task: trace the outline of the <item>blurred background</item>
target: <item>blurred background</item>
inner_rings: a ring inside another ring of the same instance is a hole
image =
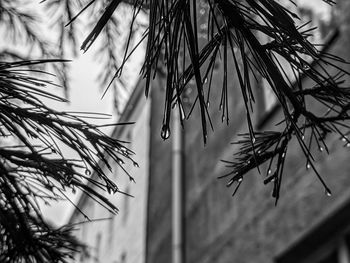
[[[112,172],[106,171],[126,195],[102,193],[120,209],[117,215],[112,214],[89,197],[78,192],[69,196],[75,206],[66,201],[42,206],[42,211],[47,219],[55,225],[76,224],[75,235],[89,246],[88,253],[77,254],[72,262],[140,263],[171,262],[177,263],[186,262],[278,262],[350,263],[349,248],[350,209],[349,174],[350,166],[347,142],[335,136],[329,139],[329,155],[322,150],[315,156],[317,168],[333,192],[325,193],[313,172],[300,154],[301,150],[296,145],[289,148],[281,197],[276,207],[271,197],[272,187],[263,183],[264,178],[256,171],[252,171],[245,178],[235,196],[218,177],[226,173],[228,169],[220,160],[230,160],[237,146],[229,144],[238,139],[237,134],[247,131],[244,116],[245,109],[238,90],[239,79],[233,73],[229,77],[229,115],[231,119],[228,125],[222,119],[219,110],[220,90],[212,90],[213,100],[209,109],[215,129],[209,136],[208,144],[203,146],[200,113],[196,107],[189,121],[185,121],[184,128],[180,128],[179,116],[174,116],[170,138],[166,141],[161,138],[165,84],[165,76],[159,75],[152,81],[152,92],[147,100],[144,95],[145,80],[139,76],[144,56],[145,45],[141,45],[137,52],[131,57],[120,79],[113,82],[102,100],[102,96],[121,62],[131,15],[128,3],[118,7],[109,26],[86,53],[78,49],[98,18],[100,5],[69,26],[64,26],[74,15],[78,9],[70,0],[64,5],[27,1],[21,8],[24,13],[30,10],[35,18],[37,37],[27,36],[21,31],[17,34],[12,33],[2,24],[0,28],[5,40],[0,45],[0,59],[5,60],[17,59],[11,52],[24,57],[30,54],[31,58],[56,55],[73,61],[48,70],[59,76],[56,81],[66,88],[52,88],[52,92],[68,98],[69,104],[56,103],[52,105],[56,110],[98,112],[111,114],[109,122],[136,122],[132,125],[109,128],[104,131],[114,137],[130,142],[129,146],[136,154],[137,164],[127,164],[124,171],[120,166],[113,167]],[[317,27],[313,41],[342,58],[349,61],[350,25],[350,3],[345,0],[338,0],[336,5],[332,8],[320,0],[304,1],[299,0],[296,7],[291,1],[283,1],[287,8],[297,13],[301,19],[300,24],[312,20],[308,27]],[[281,111],[265,82],[255,83],[255,88],[261,95],[258,99],[259,112],[256,121],[260,130],[274,130],[281,116]],[[133,44],[137,43],[147,26],[147,9],[134,29]],[[223,63],[219,61],[214,72],[213,87],[222,85]],[[204,1],[198,1],[200,24],[206,25],[205,17],[208,7]],[[187,102],[193,102],[197,98],[190,91],[186,96]],[[186,102],[183,109],[187,113],[191,111],[191,104]],[[48,44],[46,48],[39,44],[44,35]],[[206,39],[204,25],[200,32],[203,43]],[[132,174],[136,183],[130,181],[126,173]],[[66,12],[70,4],[74,14]],[[349,70],[349,65],[343,64],[344,69]],[[260,168],[267,171],[268,165]]]

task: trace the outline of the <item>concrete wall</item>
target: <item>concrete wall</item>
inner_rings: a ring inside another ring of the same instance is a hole
[[[76,226],[79,228],[77,235],[80,240],[89,246],[90,257],[82,257],[78,255],[74,262],[79,262],[123,263],[127,262],[138,263],[143,263],[145,259],[146,233],[146,219],[147,203],[149,155],[149,124],[150,104],[143,96],[138,103],[127,106],[131,112],[129,117],[122,121],[135,121],[136,124],[127,126],[117,137],[131,142],[130,149],[137,153],[136,160],[140,168],[134,167],[132,163],[127,164],[126,169],[134,178],[137,184],[130,182],[128,176],[122,171],[120,167],[114,167],[113,176],[121,191],[127,192],[135,197],[131,198],[121,194],[111,195],[104,194],[114,204],[118,207],[120,211],[117,215],[113,215],[92,200],[84,197],[78,205],[81,210],[88,215],[90,219],[98,221],[92,222],[87,222],[83,215],[76,211],[71,218],[71,223],[82,222],[86,223]]]
[[[158,79],[151,91],[151,118],[150,127],[151,131],[150,138],[149,185],[148,207],[147,222],[147,241],[146,262],[157,262],[156,259],[160,262],[171,262],[171,238],[170,234],[171,230],[171,139],[163,141],[160,136],[162,124],[162,108],[164,101],[165,90],[162,82]]]
[[[331,197],[325,196],[324,189],[312,171],[306,169],[306,164],[299,147],[295,144],[289,148],[282,187],[282,196],[276,208],[271,194],[273,185],[263,185],[263,177],[255,170],[246,176],[236,196],[231,198],[232,188],[227,189],[224,181],[216,178],[228,171],[220,159],[232,160],[232,154],[237,151],[236,146],[229,144],[239,138],[235,134],[248,131],[244,118],[245,110],[239,93],[238,82],[233,72],[229,78],[229,97],[230,125],[221,123],[221,112],[218,111],[220,95],[220,89],[214,89],[222,85],[219,68],[212,91],[217,100],[211,103],[210,111],[216,132],[209,135],[208,145],[203,145],[199,111],[195,110],[189,122],[186,123],[185,135],[186,221],[186,263],[209,262],[223,263],[230,262],[240,263],[253,262],[271,262],[292,245],[310,232],[312,228],[324,220],[343,204],[349,202],[350,170],[350,153],[337,136],[328,139],[330,154],[320,152],[317,156],[317,168],[333,192]],[[162,106],[161,102],[164,96],[164,90],[153,90],[152,122],[151,130],[156,132],[151,136],[150,175],[149,212],[148,216],[147,263],[171,262],[171,220],[170,141],[159,145],[161,139],[159,135]],[[350,61],[349,43],[350,37],[350,2],[339,0],[335,18],[341,32],[341,37],[332,49],[335,54]],[[275,124],[280,118],[276,116],[265,125],[264,130],[274,129]]]

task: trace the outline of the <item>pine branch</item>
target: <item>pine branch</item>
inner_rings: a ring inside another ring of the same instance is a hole
[[[56,60],[40,60],[36,61],[23,61],[15,63],[6,63],[0,62],[0,136],[4,142],[0,149],[0,229],[1,233],[0,244],[0,258],[2,262],[65,262],[65,258],[74,250],[81,246],[72,237],[69,228],[65,228],[54,230],[43,220],[38,203],[39,199],[46,203],[67,198],[65,192],[70,188],[73,192],[78,189],[86,193],[112,213],[118,212],[117,208],[102,195],[95,188],[112,193],[120,192],[118,186],[112,181],[101,167],[101,162],[112,171],[111,161],[123,168],[123,164],[128,161],[135,164],[132,158],[133,152],[127,148],[125,142],[107,136],[99,130],[98,126],[90,124],[82,119],[86,117],[91,118],[106,118],[103,114],[79,113],[75,115],[68,112],[58,112],[48,107],[41,101],[41,97],[64,102],[64,99],[45,91],[45,86],[53,84],[49,81],[30,76],[31,71],[22,67],[35,64],[65,62]],[[63,143],[79,156],[75,159],[66,159],[59,143]],[[6,137],[14,140],[6,146]],[[92,171],[97,175],[97,179],[90,176]],[[132,181],[131,176],[127,174]]]
[[[181,97],[186,91],[190,79],[196,80],[197,96],[187,116],[188,118],[195,106],[200,108],[204,144],[207,139],[207,125],[211,122],[208,107],[210,100],[211,80],[216,61],[220,60],[224,67],[222,94],[220,106],[222,110],[222,119],[228,121],[228,98],[227,77],[229,63],[233,63],[239,83],[247,114],[248,133],[240,143],[241,147],[238,153],[239,158],[235,161],[231,162],[234,176],[230,178],[229,185],[236,181],[242,182],[243,175],[265,162],[270,161],[270,167],[267,172],[268,182],[275,178],[273,196],[278,200],[285,158],[289,142],[295,137],[308,163],[319,177],[327,192],[330,192],[314,166],[312,149],[315,143],[320,150],[326,148],[325,137],[331,133],[337,133],[346,138],[342,131],[347,125],[350,101],[348,87],[342,87],[344,76],[350,74],[337,65],[346,62],[340,58],[320,51],[309,40],[312,35],[312,28],[308,29],[306,24],[297,26],[295,22],[300,19],[297,14],[281,5],[278,1],[256,0],[239,1],[233,0],[192,2],[183,0],[163,1],[133,1],[134,10],[147,6],[149,10],[149,27],[146,33],[148,37],[145,60],[142,70],[143,77],[146,78],[146,96],[149,91],[151,82],[161,67],[166,77],[166,94],[163,124],[161,134],[164,139],[169,138],[172,110],[177,103],[183,109]],[[285,126],[280,133],[257,133],[254,129],[252,114],[255,99],[251,81],[252,71],[255,78],[265,79],[275,95],[282,109],[284,117],[280,124]],[[91,33],[95,37],[86,39],[84,47],[90,46],[121,1],[110,1],[110,7],[105,10],[99,23]],[[310,98],[328,110],[325,114],[320,116],[308,102]],[[311,88],[304,88],[300,78],[309,78],[316,84]],[[200,21],[206,21],[207,34],[203,37],[199,32]],[[272,165],[276,167],[272,177],[268,173]],[[260,41],[259,36],[270,39],[266,42]],[[332,75],[328,73],[330,69],[339,71]],[[199,47],[199,41],[206,42]],[[333,1],[323,1],[332,5]],[[290,70],[293,76],[288,75]],[[189,59],[185,59],[186,53]]]

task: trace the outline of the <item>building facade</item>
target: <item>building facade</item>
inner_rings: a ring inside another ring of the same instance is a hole
[[[212,100],[209,110],[215,131],[210,134],[207,145],[203,146],[200,112],[196,108],[187,122],[182,133],[183,139],[183,203],[184,207],[183,226],[184,243],[180,244],[184,253],[184,263],[210,262],[223,263],[229,262],[242,263],[252,262],[281,263],[297,262],[306,263],[349,263],[350,203],[349,150],[337,136],[328,139],[329,154],[320,151],[316,158],[316,166],[332,191],[332,196],[327,195],[312,170],[307,168],[306,162],[297,144],[291,144],[288,151],[280,199],[276,207],[272,196],[272,186],[263,184],[264,178],[255,169],[245,177],[236,195],[232,198],[232,189],[225,187],[226,182],[217,178],[229,171],[220,160],[232,160],[232,154],[238,150],[236,145],[229,144],[238,140],[237,134],[246,133],[245,107],[241,97],[238,77],[231,73],[228,80],[230,90],[228,96],[230,121],[228,125],[222,122],[222,115],[218,109],[220,102],[220,89],[212,89]],[[93,251],[90,258],[76,259],[82,262],[100,262],[157,263],[172,262],[172,178],[173,136],[164,142],[160,135],[165,91],[161,82],[156,82],[148,101],[143,101],[142,91],[133,95],[122,118],[137,122],[131,129],[133,135],[129,135],[129,128],[123,129],[118,135],[129,139],[140,163],[140,169],[129,168],[136,178],[137,184],[129,187],[127,177],[119,176],[117,169],[118,182],[136,198],[130,199],[119,195],[113,198],[120,210],[120,214],[110,220],[95,222],[81,225],[78,236],[90,245]],[[337,40],[324,38],[330,51],[350,62],[350,52],[346,49],[350,42],[350,3],[345,0],[338,0],[329,18],[332,24],[332,29],[339,33]],[[265,101],[268,97],[263,89],[263,84],[257,81],[254,86],[264,100],[258,101],[259,113],[255,115],[258,130],[275,130],[275,124],[281,119],[281,110],[273,102]],[[77,206],[88,212],[91,218],[111,217],[107,212],[83,196]],[[218,64],[213,81],[213,87],[222,85],[222,65]],[[309,1],[314,3],[311,7],[305,4],[301,11],[306,16],[317,19],[313,10],[316,1]],[[72,215],[71,223],[83,221],[82,215],[76,212]],[[319,32],[327,37],[330,29],[326,26]],[[350,72],[350,65],[341,65]],[[190,94],[189,99],[195,100],[195,94]],[[185,112],[191,110],[189,105]]]
[[[76,255],[74,262],[95,263],[124,263],[128,262],[141,263],[145,263],[146,220],[148,177],[148,168],[149,140],[147,139],[149,135],[149,110],[150,104],[144,97],[142,87],[143,83],[141,80],[137,85],[128,102],[121,117],[118,122],[135,122],[135,124],[118,126],[115,130],[113,136],[129,142],[128,148],[137,153],[135,160],[137,164],[127,164],[123,166],[127,172],[132,175],[136,183],[132,182],[120,167],[114,167],[113,176],[117,183],[120,190],[134,197],[127,196],[119,193],[114,195],[104,194],[119,210],[118,215],[113,215],[100,205],[85,195],[81,196],[76,206],[87,215],[91,222],[86,219],[85,216],[76,209],[70,217],[69,224],[77,224],[77,229],[76,234],[77,238],[87,245],[87,254]]]
[[[222,122],[219,107],[221,94],[213,89],[212,97],[218,99],[211,102],[209,109],[215,132],[209,135],[207,146],[203,146],[200,111],[194,111],[189,121],[185,123],[184,138],[184,204],[185,208],[184,219],[184,263],[209,262],[223,263],[232,262],[239,263],[256,262],[277,263],[296,262],[338,262],[345,263],[349,262],[348,249],[348,233],[350,222],[348,209],[350,201],[349,150],[337,136],[328,139],[330,155],[321,150],[317,157],[316,167],[323,177],[332,191],[332,196],[328,196],[312,170],[308,168],[304,157],[296,143],[289,145],[280,199],[276,207],[272,192],[272,186],[263,184],[264,177],[254,170],[245,177],[236,195],[232,197],[233,188],[225,188],[226,182],[217,178],[229,171],[219,160],[232,160],[232,154],[238,150],[237,146],[229,143],[239,140],[238,134],[247,132],[244,103],[240,98],[239,81],[233,73],[229,80],[229,99],[230,121],[228,126]],[[151,134],[149,197],[149,206],[147,222],[147,263],[155,263],[172,262],[172,245],[171,174],[171,165],[160,168],[158,163],[171,163],[171,150],[168,144],[162,144],[157,132]],[[350,54],[347,48],[350,40],[350,2],[339,0],[330,15],[333,25],[339,32],[339,36],[335,42],[329,43],[330,52],[349,61]],[[272,106],[270,111],[256,115],[258,127],[262,130],[276,130],[275,124],[281,119],[281,109]],[[160,89],[153,93],[151,109],[151,130],[161,130],[161,110],[159,106],[164,98],[164,91]],[[313,9],[319,1],[312,1],[314,5],[305,4],[302,11],[304,15],[313,16]],[[220,66],[215,74],[213,87],[222,85]],[[349,65],[341,65],[349,71]],[[326,34],[328,28],[321,28]]]

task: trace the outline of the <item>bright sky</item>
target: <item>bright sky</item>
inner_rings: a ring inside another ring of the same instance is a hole
[[[64,111],[93,112],[113,114],[113,117],[109,120],[105,120],[101,123],[112,123],[116,121],[117,117],[113,108],[113,98],[114,94],[112,90],[109,90],[103,99],[101,99],[103,87],[101,88],[97,79],[99,72],[101,72],[101,67],[96,59],[94,52],[101,44],[99,38],[94,45],[85,54],[79,52],[78,57],[66,57],[66,59],[71,59],[69,74],[71,79],[69,94],[70,104],[49,101],[47,105],[55,110]],[[68,201],[63,201],[56,203],[52,203],[51,206],[42,205],[42,211],[45,217],[56,225],[61,225],[67,221],[74,208]],[[139,77],[140,66],[143,56],[143,51],[139,50],[132,58],[133,62],[124,72],[128,77],[127,85],[131,88],[135,85]],[[33,10],[39,10],[44,6],[35,1],[27,7],[33,8]],[[84,37],[86,37],[91,29],[81,30],[79,44],[81,44]],[[45,36],[54,36],[55,32],[51,29],[44,28],[39,30],[43,30]],[[57,94],[63,96],[62,91],[58,88],[51,87],[48,90]],[[77,200],[77,194],[67,193],[75,203]],[[27,46],[20,44],[18,50],[26,52]],[[7,46],[8,41],[4,41],[0,43],[0,49]],[[113,128],[102,130],[109,135],[112,132]],[[66,158],[73,157],[71,152],[65,152]],[[121,23],[125,23],[128,21],[125,17]],[[14,48],[12,42],[9,47]],[[97,124],[99,120],[92,121]],[[46,21],[40,14],[40,18]],[[0,28],[0,33],[4,31]]]
[[[84,111],[88,112],[113,113],[113,92],[110,92],[101,100],[101,91],[96,80],[96,73],[99,69],[95,62],[91,53],[84,54],[81,54],[71,62],[71,66],[70,75],[72,79],[71,84],[71,89],[69,93],[70,104],[61,103],[53,105],[55,109],[67,111]],[[73,209],[73,205],[66,201],[56,203],[52,203],[52,206],[43,206],[42,210],[45,216],[51,221],[58,225],[66,222]],[[76,196],[69,193],[73,201],[76,201]],[[107,122],[113,122],[116,116],[112,120],[107,120]],[[108,134],[111,131],[105,130]]]
[[[60,103],[54,105],[55,109],[69,111],[80,111],[113,114],[113,117],[109,120],[103,120],[102,123],[111,123],[116,121],[118,117],[113,109],[113,100],[114,92],[109,89],[103,99],[101,99],[102,93],[105,87],[101,88],[97,78],[101,68],[95,57],[94,49],[97,49],[100,44],[99,38],[87,53],[80,52],[78,57],[74,58],[71,64],[70,74],[71,78],[71,88],[69,92],[70,105]],[[53,203],[51,207],[43,206],[42,210],[46,218],[58,225],[65,223],[69,218],[75,207],[67,201],[63,201],[65,202]],[[138,49],[130,58],[130,63],[122,73],[127,75],[127,89],[132,90],[139,78],[140,67],[144,56],[144,52],[143,49]],[[69,196],[72,197],[72,201],[77,202],[80,196],[79,194],[74,195],[69,192]],[[109,135],[113,130],[113,126],[108,129],[102,130]],[[124,100],[120,101],[123,104],[127,101],[127,96],[124,92]],[[95,123],[99,122],[99,120],[93,121]],[[120,109],[122,109],[122,104]]]

